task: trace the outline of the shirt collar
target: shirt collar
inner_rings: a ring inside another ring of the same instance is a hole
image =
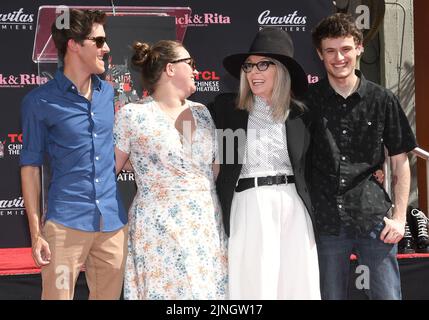
[[[64,92],[68,92],[73,85],[74,88],[74,84],[64,75],[64,70],[63,68],[59,68],[56,72],[55,77],[56,80],[60,89]],[[91,74],[92,86],[93,90],[101,90],[102,81],[101,80],[98,76],[93,74],[92,76]],[[78,91],[75,88],[76,92]]]
[[[366,93],[367,92],[367,88],[368,82],[364,76],[361,71],[356,69],[355,72],[356,75],[360,80],[359,86],[355,92],[356,93],[362,98]],[[332,87],[329,82],[328,78],[327,77],[323,80],[322,87],[322,91],[324,95],[325,98],[329,98],[337,93],[335,91]]]
[[[266,100],[261,97],[255,95],[254,98],[254,106],[253,110],[256,112],[266,112],[271,109]]]
[[[360,70],[355,70],[355,74],[360,78],[360,82],[358,87],[356,91],[362,99],[367,92],[368,82]]]

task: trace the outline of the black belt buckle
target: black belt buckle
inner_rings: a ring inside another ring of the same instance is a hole
[[[285,181],[286,182],[282,182],[286,185],[288,184],[287,178],[287,175],[285,175],[280,177],[284,178],[282,177],[284,177]]]
[[[287,182],[287,177],[284,175],[277,175],[274,177],[277,185],[282,184],[286,184],[287,186],[288,180]]]
[[[285,175],[277,175],[275,176],[267,176],[266,179],[266,184],[269,185],[273,185],[273,184],[277,185],[282,184],[286,184],[288,183],[287,178]],[[283,180],[284,178],[284,182]]]

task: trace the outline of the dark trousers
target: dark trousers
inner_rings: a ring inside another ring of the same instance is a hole
[[[339,236],[321,235],[318,244],[318,248],[321,288],[322,299],[327,300],[344,300],[348,298],[348,294],[350,265],[350,254],[355,253],[358,259],[358,266],[356,272],[358,276],[354,285],[359,289],[364,290],[370,299],[387,300],[402,300],[399,267],[396,257],[397,251],[397,245],[386,244],[379,239],[380,233],[384,226],[384,221],[374,229],[370,234],[361,236],[350,236],[343,228]]]

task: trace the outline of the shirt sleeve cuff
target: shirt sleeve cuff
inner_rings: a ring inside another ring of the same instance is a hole
[[[20,166],[24,166],[28,165],[39,166],[43,165],[44,156],[43,153],[32,152],[27,150],[21,150],[20,157]]]
[[[417,144],[413,144],[408,146],[396,149],[388,149],[388,153],[390,157],[403,153],[408,153],[415,149],[417,146],[418,148]]]

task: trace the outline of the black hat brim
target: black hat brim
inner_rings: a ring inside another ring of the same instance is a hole
[[[251,55],[263,56],[268,57],[275,59],[284,65],[288,70],[290,74],[291,78],[291,85],[293,94],[297,97],[302,97],[308,89],[308,83],[307,76],[305,72],[299,63],[294,59],[290,57],[282,55],[269,53],[265,52],[253,52],[251,53],[245,53],[235,54],[225,57],[223,61],[223,65],[226,70],[235,78],[240,79],[241,67],[247,58]]]

